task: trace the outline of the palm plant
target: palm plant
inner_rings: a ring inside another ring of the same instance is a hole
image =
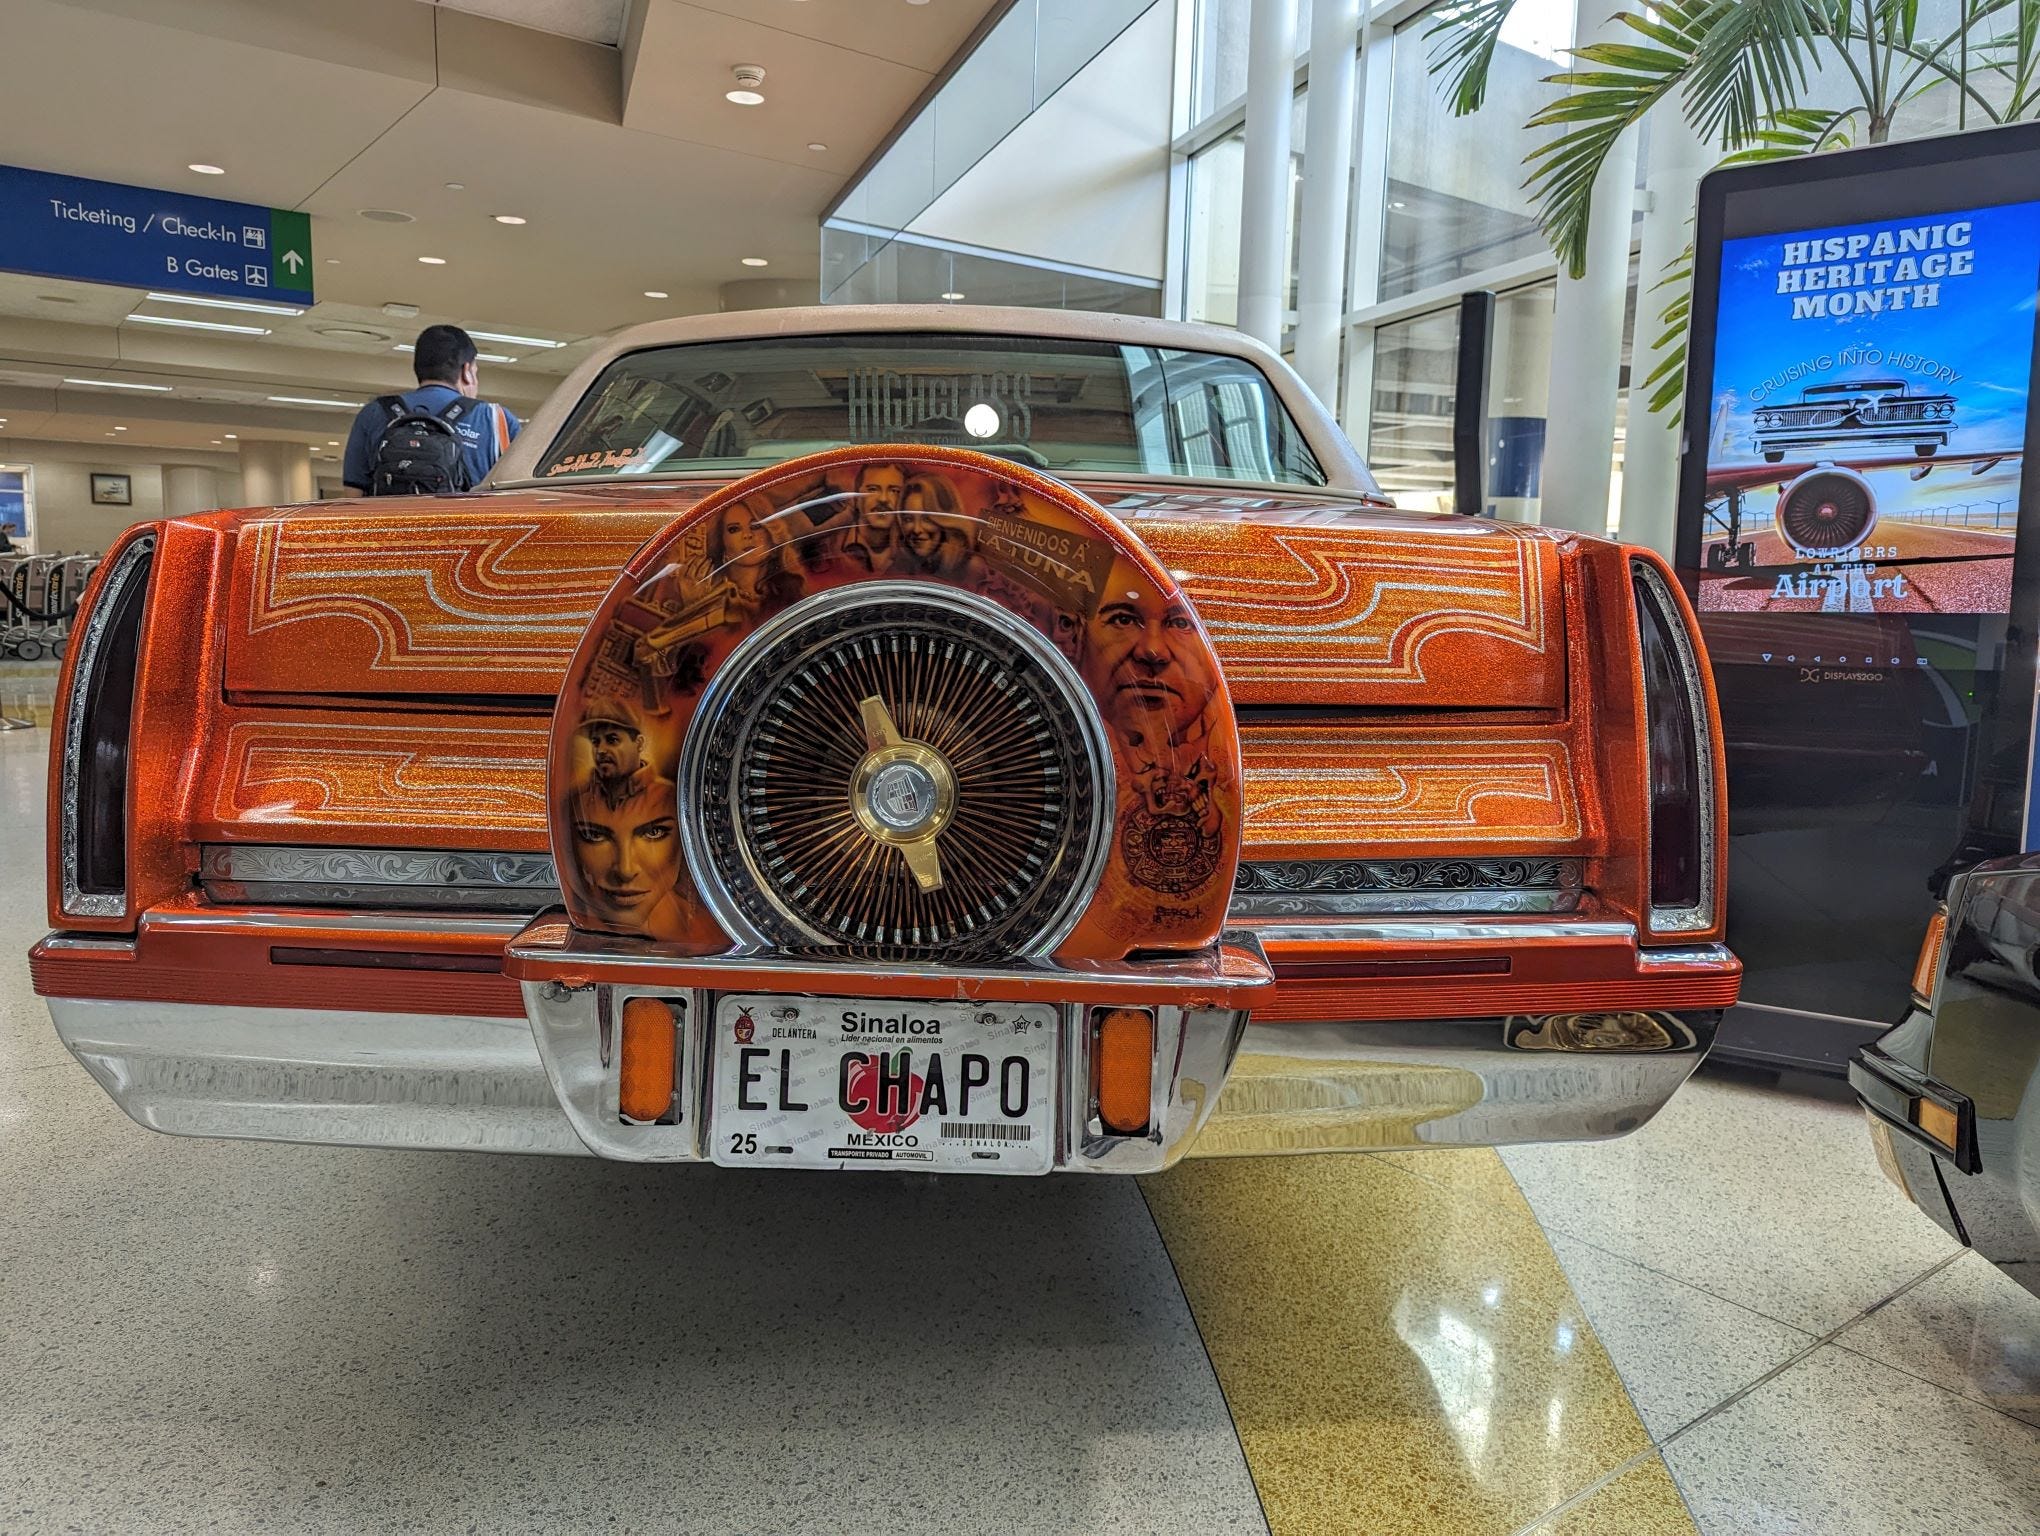
[[[1703,140],[1720,145],[1727,163],[1784,158],[1888,138],[1901,111],[1932,92],[1954,92],[1956,126],[2009,122],[2040,114],[2040,0],[1690,0],[1657,0],[1611,17],[1629,36],[1572,49],[1573,67],[1546,78],[1564,92],[1525,124],[1545,136],[1526,158],[1527,183],[1552,250],[1573,277],[1583,276],[1595,180],[1621,134],[1669,97]],[[1455,114],[1479,109],[1502,31],[1516,0],[1452,0],[1430,26],[1432,71],[1441,76]],[[1676,290],[1661,314],[1660,363],[1646,381],[1653,412],[1682,398],[1691,249],[1655,285]]]

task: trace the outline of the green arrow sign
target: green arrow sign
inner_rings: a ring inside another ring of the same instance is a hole
[[[306,291],[306,304],[313,302],[309,294],[314,285],[309,272],[313,255],[309,216],[301,212],[273,209],[270,213],[270,242],[269,259],[273,286],[284,289]]]

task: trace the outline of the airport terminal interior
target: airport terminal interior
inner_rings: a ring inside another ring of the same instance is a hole
[[[1356,1536],[2017,1536],[2040,1527],[2040,480],[2023,448],[2040,415],[2040,5],[1456,0],[0,0],[0,1532],[1352,1533]]]

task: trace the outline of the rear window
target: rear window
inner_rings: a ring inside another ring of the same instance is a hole
[[[1080,341],[887,333],[717,342],[641,350],[618,358],[596,379],[535,471],[543,478],[745,472],[793,457],[846,445],[904,442],[975,448],[1055,473],[1092,472],[1323,485],[1327,477],[1263,372],[1244,359],[1203,352]]]

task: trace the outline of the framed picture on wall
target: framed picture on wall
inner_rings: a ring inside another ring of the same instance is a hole
[[[125,474],[105,473],[93,473],[90,478],[90,499],[93,504],[123,506],[131,505],[131,477]]]

